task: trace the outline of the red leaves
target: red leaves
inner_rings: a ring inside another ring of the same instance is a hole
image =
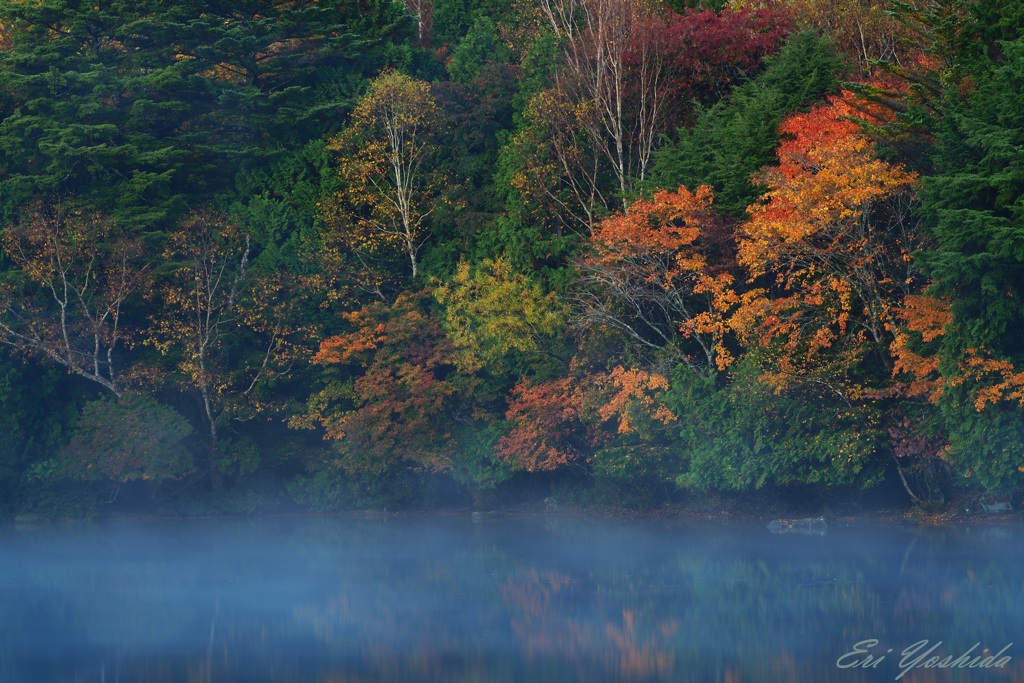
[[[582,422],[584,396],[579,378],[567,377],[539,383],[521,382],[514,387],[506,419],[514,423],[513,431],[500,439],[496,451],[498,457],[514,462],[527,471],[550,471],[581,457],[579,437],[586,441],[586,430]]]
[[[720,14],[710,10],[699,11],[692,9],[683,14],[668,13],[661,15],[636,30],[635,40],[650,41],[662,55],[670,75],[668,83],[674,97],[686,96],[705,101],[710,95],[720,96],[734,80],[757,69],[762,59],[777,50],[789,28],[789,19],[773,7],[756,10],[723,10]]]

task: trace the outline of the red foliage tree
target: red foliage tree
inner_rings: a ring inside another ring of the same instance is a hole
[[[747,9],[715,11],[690,9],[683,14],[664,13],[641,30],[648,36],[643,39],[654,44],[665,62],[669,73],[666,96],[677,101],[673,123],[677,126],[681,122],[678,117],[689,112],[677,109],[691,100],[707,103],[721,98],[734,82],[757,70],[763,58],[777,51],[791,26],[790,16],[774,7],[753,10]],[[630,64],[634,59],[632,48],[626,58]]]
[[[497,457],[513,462],[526,471],[551,471],[567,465],[582,466],[594,451],[614,438],[613,434],[628,434],[636,430],[636,423],[656,421],[663,425],[675,421],[675,416],[660,402],[660,395],[669,388],[667,379],[661,375],[643,370],[618,366],[607,372],[587,372],[578,360],[573,361],[568,376],[552,380],[533,382],[524,379],[514,387],[506,417],[512,426],[511,431],[499,440],[496,451]]]

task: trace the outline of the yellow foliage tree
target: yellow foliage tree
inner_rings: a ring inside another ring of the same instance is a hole
[[[372,81],[367,92],[354,109],[349,127],[328,146],[340,157],[339,171],[342,189],[322,206],[324,218],[351,251],[361,256],[372,256],[383,248],[398,246],[409,259],[413,278],[418,275],[418,253],[424,242],[427,218],[440,203],[444,177],[435,163],[438,149],[436,139],[443,129],[443,117],[430,92],[429,84],[395,71],[386,71]]]
[[[500,365],[507,354],[513,351],[530,354],[542,353],[542,337],[553,335],[565,321],[567,310],[554,293],[544,294],[539,284],[523,274],[514,272],[508,262],[500,258],[493,261],[485,260],[474,270],[465,262],[461,262],[452,281],[438,286],[433,295],[444,307],[444,326],[448,337],[457,349],[455,360],[461,371],[474,372],[486,366]]]

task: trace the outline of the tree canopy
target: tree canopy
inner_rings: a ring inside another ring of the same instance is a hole
[[[491,505],[518,500],[666,503],[718,492],[740,497],[758,490],[847,500],[886,481],[915,504],[934,509],[958,494],[1012,497],[1024,487],[1024,139],[1024,14],[1016,4],[986,0],[687,2],[655,0],[377,0],[0,2],[0,512],[57,515],[102,509],[104,487],[122,487],[154,509],[243,510],[254,501],[322,510],[366,506]]]

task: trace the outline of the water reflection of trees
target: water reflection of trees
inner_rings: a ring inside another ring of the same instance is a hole
[[[504,577],[470,586],[459,582],[458,597],[480,607],[468,631],[489,641],[510,637],[513,651],[506,654],[530,671],[530,680],[764,680],[765,672],[773,672],[773,680],[868,680],[865,674],[834,670],[835,659],[863,637],[875,637],[902,647],[925,637],[968,645],[979,639],[992,644],[1010,642],[1020,621],[991,618],[993,609],[1001,611],[992,596],[976,592],[976,563],[986,564],[995,586],[1013,585],[1014,563],[1000,564],[993,556],[970,557],[976,546],[950,553],[947,546],[958,539],[904,532],[881,543],[880,552],[864,553],[866,538],[854,539],[849,548],[824,548],[817,555],[806,550],[822,543],[811,538],[769,539],[774,548],[750,547],[750,538],[709,537],[667,553],[625,553],[617,559],[603,556],[624,538],[575,530],[564,536],[546,529],[552,538],[538,548],[496,558],[491,545],[445,561],[470,563],[470,575]],[[444,638],[427,625],[391,617],[361,622],[372,633],[364,654],[376,662],[394,661],[412,639],[421,638],[422,650],[458,651],[460,658],[477,661],[493,654],[493,642],[481,646],[460,629],[445,632]],[[442,593],[454,589],[432,568],[412,578],[402,594],[426,583]],[[389,587],[400,586],[389,576]]]
[[[1024,625],[1024,566],[1018,532],[842,530],[823,538],[770,536],[761,529],[697,529],[644,523],[511,521],[487,526],[461,519],[388,519],[291,521],[278,527],[212,524],[207,535],[194,527],[111,540],[109,529],[81,539],[73,552],[62,537],[44,534],[22,542],[0,561],[0,577],[20,585],[18,601],[5,592],[0,679],[24,680],[25,653],[36,653],[33,680],[98,680],[102,668],[110,680],[180,681],[233,680],[315,681],[732,681],[813,681],[844,683],[880,680],[880,673],[836,670],[835,659],[869,636],[898,649],[922,639],[943,640],[954,655],[977,641],[996,650],[1017,637]],[[957,681],[945,671],[917,671],[905,681]],[[1024,671],[1015,659],[1013,671],[991,680],[1024,680]]]

